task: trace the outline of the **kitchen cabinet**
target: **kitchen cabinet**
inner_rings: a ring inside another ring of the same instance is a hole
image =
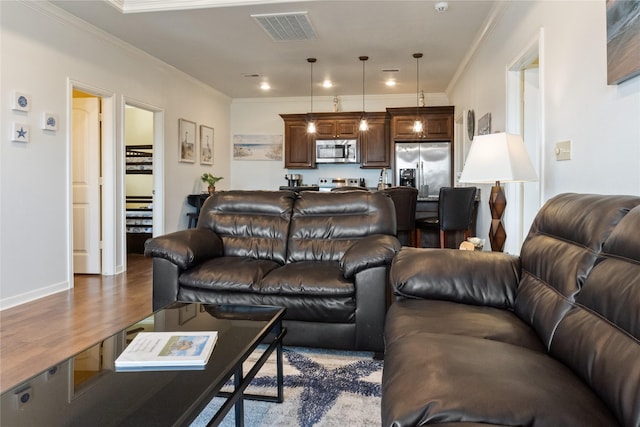
[[[385,113],[368,113],[367,118],[369,129],[360,133],[360,147],[361,169],[372,168],[379,169],[384,167],[388,168],[391,167],[391,149],[388,136],[388,115]]]
[[[392,152],[389,137],[389,115],[385,112],[377,112],[367,113],[367,120],[370,128],[366,131],[359,131],[359,124],[362,113],[358,112],[345,112],[343,113],[316,113],[312,115],[316,125],[316,133],[312,135],[307,133],[309,114],[280,114],[285,123],[284,138],[285,168],[298,169],[307,169],[316,168],[315,153],[315,141],[325,139],[358,139],[361,168],[386,168],[391,167]]]
[[[391,141],[451,141],[453,138],[453,124],[454,106],[445,106],[443,107],[426,107],[388,108],[387,111],[391,117]],[[422,132],[416,133],[412,130],[416,118],[423,122],[423,128]]]
[[[359,129],[360,113],[320,113],[318,114],[313,114],[316,126],[316,132],[315,139],[349,139],[358,137]]]
[[[314,150],[314,145],[315,139],[307,133],[307,114],[281,114],[285,124],[284,137],[285,168],[300,169],[309,169],[316,168]]]
[[[345,120],[316,120],[316,139],[341,139],[356,138],[358,135],[359,124],[356,120],[347,119]]]

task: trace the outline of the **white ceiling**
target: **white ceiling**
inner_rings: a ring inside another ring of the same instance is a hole
[[[307,96],[310,92],[310,68],[306,58],[318,58],[313,67],[314,95],[362,95],[362,64],[358,56],[370,56],[365,65],[366,94],[416,93],[416,61],[412,55],[418,51],[425,55],[420,61],[420,89],[426,92],[444,92],[492,17],[499,0],[449,0],[447,12],[439,13],[434,8],[437,1],[420,0],[406,1],[331,0],[285,1],[218,0],[221,6],[202,5],[213,0],[111,0],[60,0],[52,3],[107,32],[154,56],[234,98]],[[306,11],[317,36],[315,40],[274,42],[250,15],[257,14],[286,13]],[[146,4],[167,10],[123,14],[122,9],[128,2],[135,6]],[[387,87],[384,82],[391,74],[399,82],[395,88]],[[319,85],[326,77],[334,81],[334,87],[326,90]],[[259,84],[266,80],[272,88],[267,92],[260,91]],[[198,7],[175,11],[176,5],[180,7]],[[398,69],[398,72],[385,72],[384,69]]]

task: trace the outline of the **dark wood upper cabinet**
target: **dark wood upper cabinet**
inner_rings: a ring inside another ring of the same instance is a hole
[[[284,145],[285,161],[285,168],[300,169],[308,169],[315,168],[314,142],[314,138],[307,133],[307,118],[306,114],[284,114],[280,116],[283,118],[285,125],[284,137],[285,141]]]
[[[318,114],[314,114],[316,129],[315,139],[349,139],[358,137],[359,127],[360,113],[322,113]]]
[[[454,106],[445,106],[443,107],[424,107],[388,108],[387,111],[391,117],[391,141],[414,141],[418,140],[431,141],[449,141],[453,139],[453,124]],[[413,126],[416,119],[420,120],[423,124],[423,128],[422,132],[417,133],[413,131]]]
[[[391,166],[391,148],[388,136],[389,122],[387,113],[368,113],[367,118],[369,130],[360,132],[360,147],[361,169],[372,168],[378,169]]]

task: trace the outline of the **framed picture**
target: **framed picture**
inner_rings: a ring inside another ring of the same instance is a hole
[[[606,0],[607,41],[607,80],[610,85],[617,84],[634,77],[640,75],[640,35],[638,24],[640,20],[640,1],[620,1]]]
[[[25,124],[17,123],[13,122],[11,128],[11,141],[16,142],[30,142],[30,126]]]
[[[196,147],[196,123],[185,119],[179,119],[179,161],[182,162],[195,163]]]
[[[478,120],[478,135],[485,135],[491,133],[491,113],[487,113]]]
[[[283,135],[233,135],[233,160],[256,160],[281,161],[283,157]]]
[[[31,103],[31,96],[25,93],[14,91],[12,101],[12,109],[16,111],[22,111],[26,112],[30,111]]]
[[[43,112],[42,114],[41,127],[43,130],[56,131],[58,128],[58,119],[57,115],[53,113]]]
[[[204,165],[212,165],[213,163],[214,134],[214,129],[210,127],[204,125],[200,125],[200,163]]]

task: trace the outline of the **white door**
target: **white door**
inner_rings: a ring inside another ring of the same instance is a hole
[[[72,168],[73,212],[73,253],[74,273],[81,274],[101,274],[100,229],[100,128],[99,120],[100,108],[100,98],[73,98],[72,135]]]

